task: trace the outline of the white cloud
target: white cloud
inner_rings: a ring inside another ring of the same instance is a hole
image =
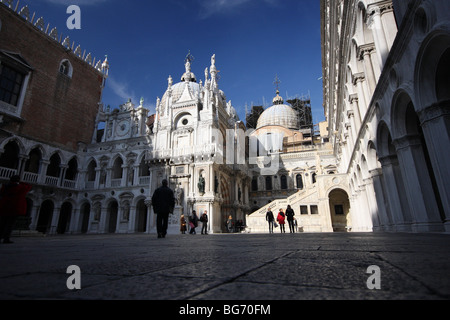
[[[110,76],[107,81],[107,87],[108,87],[113,91],[115,95],[122,99],[122,103],[123,103],[129,100],[127,99],[132,99],[133,103],[135,104],[139,101],[135,96],[134,92],[130,92],[126,84],[120,83]]]
[[[206,19],[213,15],[221,13],[227,13],[232,12],[237,9],[248,3],[258,1],[263,2],[263,4],[268,4],[273,5],[277,4],[275,0],[262,0],[264,1],[258,0],[198,0],[200,5],[200,17]]]
[[[126,103],[130,98],[132,102],[136,107],[140,104],[141,97],[136,96],[135,92],[131,91],[128,87],[127,84],[116,81],[113,77],[109,76],[106,84],[106,88],[109,88],[115,95],[121,99],[120,104]],[[144,97],[144,107],[148,108],[151,110],[155,110],[155,105],[149,102],[149,100]],[[115,108],[119,106],[119,105],[111,107]]]

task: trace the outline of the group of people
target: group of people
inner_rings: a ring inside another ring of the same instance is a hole
[[[168,181],[164,179],[160,188],[156,189],[152,197],[152,204],[157,217],[157,230],[158,238],[165,238],[167,234],[169,214],[173,213],[175,205],[175,201],[174,192],[168,186]],[[181,214],[180,223],[180,232],[185,235],[188,224],[190,228],[189,234],[196,234],[196,229],[198,226],[198,221],[203,223],[201,233],[206,235],[208,226],[208,217],[206,209],[199,219],[195,210],[194,210],[192,215],[186,220],[185,216]]]
[[[190,229],[189,233],[192,234],[196,234],[196,229],[198,226],[198,221],[202,222],[202,226],[201,233],[202,235],[206,235],[208,234],[207,229],[208,231],[208,218],[207,211],[206,209],[199,219],[196,212],[194,209],[192,214],[193,215],[188,217],[188,224],[184,215],[181,215],[180,222],[180,233],[185,234],[187,230],[187,226],[189,225]]]
[[[282,233],[286,233],[285,229],[286,219],[289,225],[290,233],[295,233],[295,231],[297,226],[297,222],[295,218],[295,213],[293,209],[292,209],[290,205],[288,205],[286,211],[284,211],[281,207],[279,210],[276,220],[274,215],[270,208],[268,208],[268,210],[266,214],[266,221],[268,222],[269,226],[269,233],[273,233],[273,230],[274,226],[276,227],[280,226],[280,232]],[[276,223],[277,220],[278,224]]]

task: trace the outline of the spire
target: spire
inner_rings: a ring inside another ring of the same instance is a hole
[[[189,52],[185,59],[185,72],[181,78],[181,81],[190,82],[195,82],[197,81],[195,76],[194,73],[191,72],[191,63],[196,59],[191,55],[190,50]]]
[[[273,105],[277,105],[284,104],[283,98],[280,95],[279,86],[281,83],[281,82],[278,77],[278,75],[276,75],[274,83],[275,86],[276,84],[276,92],[277,96],[273,99]]]
[[[211,65],[210,69],[211,77],[211,84],[212,84],[211,88],[213,89],[217,89],[218,87],[218,80],[217,76],[218,72],[216,67],[215,64],[216,61],[215,54],[211,57]]]

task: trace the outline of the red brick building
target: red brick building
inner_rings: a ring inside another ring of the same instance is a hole
[[[19,174],[22,180],[34,186],[27,198],[28,206],[28,217],[19,228],[35,230],[43,232],[63,233],[67,231],[70,225],[78,222],[73,213],[79,211],[79,199],[83,197],[85,153],[86,147],[96,139],[99,116],[104,107],[101,102],[103,90],[109,69],[108,62],[94,59],[90,53],[86,54],[67,37],[63,38],[56,28],[31,14],[27,6],[19,7],[19,1],[2,1],[0,5],[0,183],[6,183],[12,175]]]
[[[10,134],[23,136],[44,143],[49,143],[69,151],[76,152],[78,141],[87,144],[91,142],[95,128],[95,123],[99,108],[105,75],[100,68],[96,68],[90,56],[84,59],[71,49],[72,44],[69,39],[62,40],[55,29],[47,33],[42,29],[39,21],[31,21],[28,7],[17,12],[3,4],[0,7],[1,28],[0,33],[0,113],[3,117],[3,122],[0,126],[0,130],[6,135]]]

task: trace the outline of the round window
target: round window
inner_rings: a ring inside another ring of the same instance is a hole
[[[186,125],[190,122],[186,119],[184,119],[182,122],[183,125]]]

